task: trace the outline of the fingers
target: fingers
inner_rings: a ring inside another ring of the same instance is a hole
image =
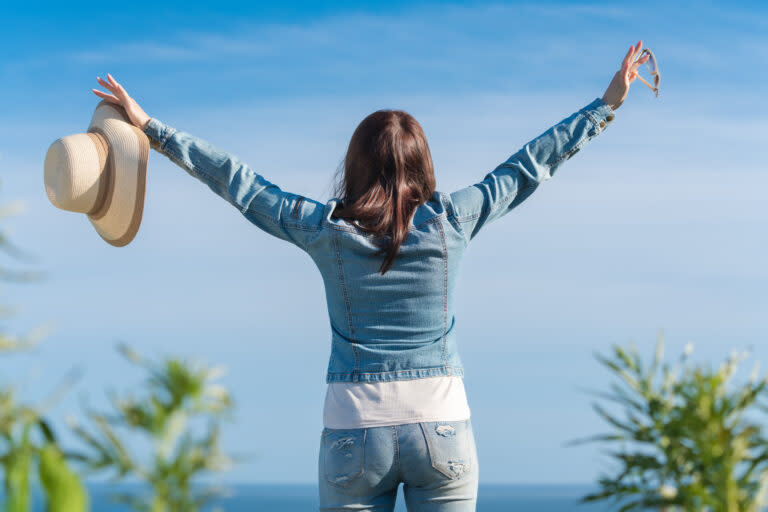
[[[116,91],[116,87],[110,82],[104,81],[101,77],[97,77],[97,81],[103,86],[111,91],[115,92]]]
[[[630,47],[624,58],[622,62],[622,68],[625,69],[629,67],[630,60],[633,53],[634,46],[630,46]]]
[[[115,103],[120,104],[122,103],[119,99],[114,96],[110,94],[105,93],[96,89],[92,89],[92,90],[96,95],[109,101]]]
[[[107,76],[109,82],[105,81],[100,77],[97,77],[97,81],[103,86],[112,92],[117,96],[125,99],[128,95],[122,86],[108,73]]]
[[[97,81],[104,87],[114,94],[108,94],[96,89],[92,89],[95,94],[111,102],[116,103],[127,109],[132,100],[123,87],[113,78],[111,74],[107,74],[108,81],[103,80],[101,77],[97,77]]]
[[[121,104],[123,103],[122,99],[118,97],[120,94],[116,87],[110,83],[105,81],[99,77],[97,77],[97,81],[104,87],[115,94],[108,94],[102,91],[95,89],[91,89],[96,95],[114,103]]]
[[[645,55],[639,59],[632,64],[627,70],[627,77],[629,82],[633,81],[637,77],[638,73],[638,68],[647,61],[650,57],[649,55]]]
[[[622,69],[628,69],[630,65],[635,59],[638,54],[641,50],[642,46],[642,39],[634,45],[630,46],[630,47],[622,63]]]
[[[101,77],[97,77],[97,82],[104,87],[110,90],[112,90],[112,85],[104,81]]]
[[[644,63],[647,62],[650,57],[651,56],[646,54],[642,57],[636,61],[635,61],[631,67],[631,70],[637,70],[637,68]]]
[[[128,96],[121,84],[119,84],[108,72],[107,77],[114,86],[118,95],[124,96]]]
[[[642,46],[642,40],[640,40],[634,47],[633,53],[631,61],[634,61],[639,53],[641,52]]]
[[[100,96],[105,97],[105,99],[110,99],[106,97],[108,96],[115,99],[120,104],[120,98],[119,100],[120,92],[110,83],[105,81],[99,77],[97,77],[97,81],[104,87],[115,94],[113,95],[107,95],[99,90]],[[95,93],[97,89],[93,89]]]

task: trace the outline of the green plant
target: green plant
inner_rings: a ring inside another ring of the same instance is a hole
[[[42,484],[47,504],[46,512],[83,512],[88,510],[89,502],[87,491],[80,479],[69,467],[65,455],[58,446],[52,430],[44,417],[46,409],[54,403],[55,395],[51,395],[46,401],[36,407],[19,403],[15,397],[15,390],[9,387],[0,388],[0,466],[3,470],[4,480],[5,502],[2,508],[3,512],[29,512],[32,508],[31,486],[33,473],[36,465],[39,479]],[[6,342],[0,352],[10,352],[12,344],[17,348],[26,344]],[[63,389],[63,384],[58,391]]]
[[[747,383],[735,386],[730,381],[738,366],[748,353],[733,353],[718,369],[690,364],[689,357],[693,345],[688,345],[674,367],[663,362],[663,339],[659,336],[653,361],[646,367],[631,343],[627,350],[614,345],[612,357],[595,357],[618,377],[620,385],[611,383],[612,393],[595,393],[603,398],[623,406],[623,416],[610,414],[601,404],[593,403],[594,410],[614,428],[612,432],[574,441],[568,444],[597,441],[621,447],[609,453],[621,465],[615,476],[603,476],[599,479],[600,491],[582,497],[582,503],[613,498],[622,504],[618,511],[658,509],[671,511],[758,512],[764,506],[768,474],[768,444],[762,424],[746,418],[751,411],[768,411],[758,400],[766,391],[766,378],[758,378],[758,363]]]
[[[152,496],[145,497],[135,494],[113,493],[113,500],[131,505],[136,510],[156,512],[193,512],[222,491],[217,487],[209,487],[199,493],[192,488],[192,481],[199,473],[227,469],[233,459],[221,453],[219,439],[220,419],[231,411],[232,403],[227,390],[211,381],[221,376],[221,368],[197,365],[178,359],[170,358],[158,363],[149,362],[121,343],[117,348],[128,360],[144,368],[150,374],[147,383],[147,396],[140,398],[110,396],[114,412],[106,414],[88,410],[87,415],[96,431],[94,435],[72,421],[74,432],[89,446],[90,452],[79,456],[90,471],[109,469],[116,471],[113,481],[131,476],[152,487]],[[149,462],[142,463],[128,447],[127,437],[119,435],[118,428],[124,428],[126,434],[139,433],[149,440],[151,454]],[[203,436],[194,436],[192,422],[196,419],[207,420],[208,430]]]
[[[21,404],[16,397],[16,389],[4,384],[0,389],[0,467],[3,477],[4,503],[0,503],[0,509],[4,512],[29,512],[32,508],[31,489],[35,467],[42,483],[48,512],[85,512],[88,508],[88,494],[78,476],[71,471],[47,421],[44,417],[47,409],[53,405],[56,394],[52,394],[45,402],[36,406]],[[33,347],[47,329],[38,328],[25,336],[13,336],[0,332],[0,353],[6,354],[10,352]],[[0,276],[1,281],[25,282],[38,279],[41,275],[36,272],[9,270],[1,267]],[[12,244],[4,232],[0,232],[0,250],[13,257],[28,257]],[[0,208],[0,218],[6,218],[17,206]],[[2,317],[8,316],[10,309],[2,306],[0,313]],[[61,386],[55,393],[60,393],[65,386]]]

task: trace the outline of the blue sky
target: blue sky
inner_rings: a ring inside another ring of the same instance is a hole
[[[80,412],[79,396],[103,405],[106,389],[126,390],[142,380],[113,350],[118,339],[149,355],[186,355],[229,367],[224,382],[237,402],[236,420],[224,428],[224,448],[256,457],[226,475],[230,481],[314,481],[330,335],[321,277],[309,258],[289,244],[261,232],[224,201],[157,152],[151,154],[144,219],[136,240],[122,249],[106,245],[83,216],[58,210],[48,202],[43,186],[43,159],[49,144],[63,135],[85,131],[98,98],[89,90],[111,72],[150,115],[238,155],[280,188],[324,201],[353,129],[369,113],[380,108],[401,108],[413,114],[425,129],[435,163],[438,190],[450,191],[476,181],[547,128],[603,94],[628,47],[640,39],[657,54],[663,79],[659,99],[637,81],[613,123],[512,214],[489,226],[467,252],[457,286],[456,323],[484,482],[592,482],[607,465],[597,446],[563,447],[565,441],[605,430],[582,388],[605,388],[611,379],[591,354],[631,340],[650,357],[658,330],[663,329],[671,355],[694,342],[694,359],[720,361],[732,351],[754,345],[756,359],[768,360],[768,267],[765,147],[768,115],[764,94],[768,71],[768,7],[763,3],[652,2],[634,3],[298,3],[276,7],[220,2],[213,8],[191,2],[131,3],[121,6],[82,3],[39,7],[0,6],[0,164],[0,193],[4,202],[23,201],[25,211],[4,223],[11,239],[37,259],[14,266],[44,270],[47,279],[34,284],[5,284],[1,298],[19,310],[4,323],[9,332],[23,332],[42,323],[56,328],[35,351],[0,361],[2,380],[22,383],[27,399],[41,398],[75,364],[86,370],[78,386],[52,413],[66,442],[65,415]]]

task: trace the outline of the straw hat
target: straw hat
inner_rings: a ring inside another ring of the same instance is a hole
[[[87,132],[64,136],[53,142],[47,151],[44,167],[44,177],[46,192],[51,203],[60,209],[85,214],[101,237],[113,246],[124,246],[134,238],[141,222],[144,202],[147,163],[150,146],[148,136],[131,123],[122,106],[102,99],[96,107]]]

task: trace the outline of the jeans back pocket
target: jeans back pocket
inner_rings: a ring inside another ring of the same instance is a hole
[[[459,479],[468,474],[472,470],[474,456],[472,432],[469,420],[461,421],[424,422],[420,425],[426,441],[432,467],[450,479]]]
[[[366,438],[366,429],[326,429],[322,432],[321,454],[323,461],[323,467],[324,475],[328,483],[341,487],[348,487],[363,474],[365,436]]]

